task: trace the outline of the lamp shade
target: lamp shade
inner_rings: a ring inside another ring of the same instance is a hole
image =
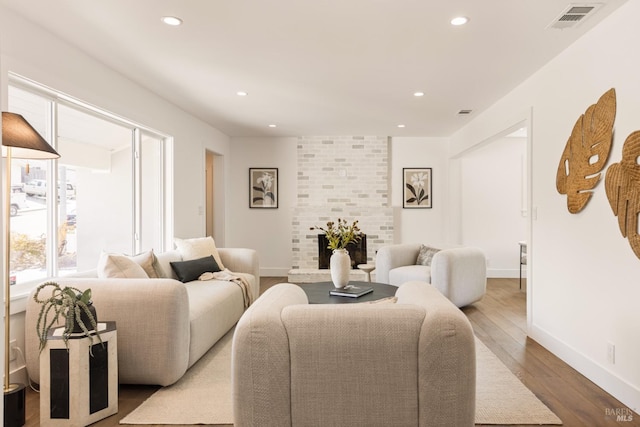
[[[50,144],[26,121],[22,115],[8,112],[2,112],[2,155],[6,158],[6,151],[5,147],[11,147],[11,157],[15,158],[32,159],[50,159],[59,158],[60,156]]]

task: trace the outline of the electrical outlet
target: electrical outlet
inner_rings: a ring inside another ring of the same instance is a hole
[[[607,342],[607,359],[610,364],[615,364],[615,346],[614,344],[609,342],[608,344]]]
[[[14,339],[10,341],[10,361],[12,361],[16,360],[17,356],[17,350],[16,352],[17,345],[17,341],[18,340]]]

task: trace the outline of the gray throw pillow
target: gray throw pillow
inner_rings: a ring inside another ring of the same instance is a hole
[[[416,261],[416,265],[430,266],[432,261],[433,256],[437,253],[440,249],[430,247],[423,245],[421,245],[418,256]]]

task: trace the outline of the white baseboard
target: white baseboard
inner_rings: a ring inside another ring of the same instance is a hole
[[[260,273],[261,277],[287,277],[290,269],[290,267],[288,268],[262,268],[260,269]]]
[[[520,274],[519,270],[515,269],[505,269],[487,268],[487,278],[519,278]],[[523,280],[526,276],[526,270],[523,269]]]
[[[553,336],[546,331],[532,324],[529,336],[555,355],[621,402],[634,412],[639,413],[640,405],[640,389],[629,383],[612,372],[605,367],[597,363],[582,353]],[[625,408],[602,408],[604,418],[606,409],[610,410],[621,409]]]

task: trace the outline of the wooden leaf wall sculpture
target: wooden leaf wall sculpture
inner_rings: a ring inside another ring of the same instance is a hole
[[[614,214],[618,219],[618,225],[623,237],[627,238],[632,249],[638,258],[640,258],[640,237],[638,233],[638,216],[640,212],[640,166],[637,161],[640,154],[640,130],[629,135],[624,143],[621,162],[612,164],[607,170],[605,178],[605,188],[607,197]]]
[[[600,97],[597,103],[588,107],[585,114],[581,115],[575,124],[559,163],[556,178],[556,186],[559,193],[567,195],[567,205],[570,213],[578,213],[584,208],[592,195],[592,190],[600,180],[602,170],[607,162],[612,143],[613,127],[616,111],[616,100],[615,89],[612,88]]]

